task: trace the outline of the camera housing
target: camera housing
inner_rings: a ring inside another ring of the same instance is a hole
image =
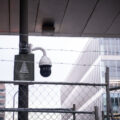
[[[42,56],[42,57],[39,63],[40,70],[40,74],[44,77],[49,77],[51,74],[51,70],[52,64],[50,59],[46,56]]]

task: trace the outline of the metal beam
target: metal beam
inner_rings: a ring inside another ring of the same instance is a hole
[[[41,108],[42,109],[37,108],[33,109],[35,108],[0,108],[0,111],[3,112],[14,112],[12,111],[17,112],[35,112],[48,113],[70,113],[83,114],[94,114],[94,112],[86,111],[74,111],[70,109],[66,109],[56,108],[58,109],[52,108],[43,108],[45,109]]]
[[[106,86],[106,84],[103,84],[99,83],[101,84],[91,83],[79,83],[75,82],[77,83],[73,82],[75,83],[67,82],[41,82],[31,81],[27,81],[21,80],[23,81],[0,81],[0,84],[19,84],[17,85],[22,84],[37,84],[50,85],[71,85],[75,86],[73,85],[84,86],[94,86],[92,87],[99,86],[97,87],[102,86]]]

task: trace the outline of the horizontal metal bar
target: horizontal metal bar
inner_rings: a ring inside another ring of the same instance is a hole
[[[36,109],[32,108],[0,108],[0,112],[36,112],[49,113],[70,113],[83,114],[94,114],[94,112],[84,111],[75,111],[68,109],[51,109],[53,108],[46,109],[40,108],[42,109],[38,109],[34,108]]]
[[[23,81],[0,81],[0,84],[6,84],[4,83],[9,84],[41,84],[45,85],[43,84],[52,85],[73,85],[86,86],[106,86],[106,84],[103,84],[99,83],[101,84],[91,83],[77,83],[73,82],[75,83],[65,82],[43,82],[29,81],[25,81],[21,80]]]
[[[120,117],[120,114],[116,114],[118,115],[113,115],[111,116],[110,114],[110,117]],[[108,116],[104,115],[104,119],[105,118]]]
[[[116,115],[112,115],[112,117],[120,117],[120,114]]]
[[[120,90],[120,86],[116,87],[109,88],[110,91],[116,90]]]

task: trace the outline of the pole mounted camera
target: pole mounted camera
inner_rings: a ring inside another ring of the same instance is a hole
[[[51,72],[51,67],[52,65],[50,59],[46,56],[42,56],[42,58],[40,60],[39,65],[40,69],[40,73],[43,77],[47,77],[50,76]]]
[[[46,52],[43,48],[40,47],[32,48],[31,44],[30,46],[29,44],[30,48],[30,52],[33,51],[39,50],[43,52],[43,56],[41,58],[39,62],[40,74],[44,77],[49,77],[51,74],[51,70],[52,64],[51,60],[47,57]]]

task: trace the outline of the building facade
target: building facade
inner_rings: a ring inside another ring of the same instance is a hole
[[[5,108],[5,85],[4,84],[0,84],[0,108]],[[0,112],[0,120],[5,120],[5,112]]]
[[[71,72],[67,79],[68,82],[74,82],[101,83],[105,83],[105,74],[106,66],[109,67],[110,71],[110,86],[116,86],[120,85],[120,39],[106,38],[100,38],[98,39],[96,38],[89,40],[88,44],[85,47],[83,51],[83,54],[81,54],[77,61],[78,66],[75,66]],[[76,104],[76,109],[79,110],[86,111],[90,111],[94,110],[94,106],[98,106],[99,108],[100,113],[99,114],[101,117],[101,111],[106,111],[105,90],[105,88],[101,87],[96,88],[92,87],[88,87],[84,86],[81,87],[77,86],[71,87],[69,86],[65,87],[67,86],[61,88],[61,104],[63,108],[69,108],[73,105],[71,104]],[[119,91],[117,92],[111,93],[111,101],[114,114],[115,113],[120,113],[120,95]],[[69,115],[67,119],[71,118],[70,117]],[[93,118],[89,119],[92,120]]]

